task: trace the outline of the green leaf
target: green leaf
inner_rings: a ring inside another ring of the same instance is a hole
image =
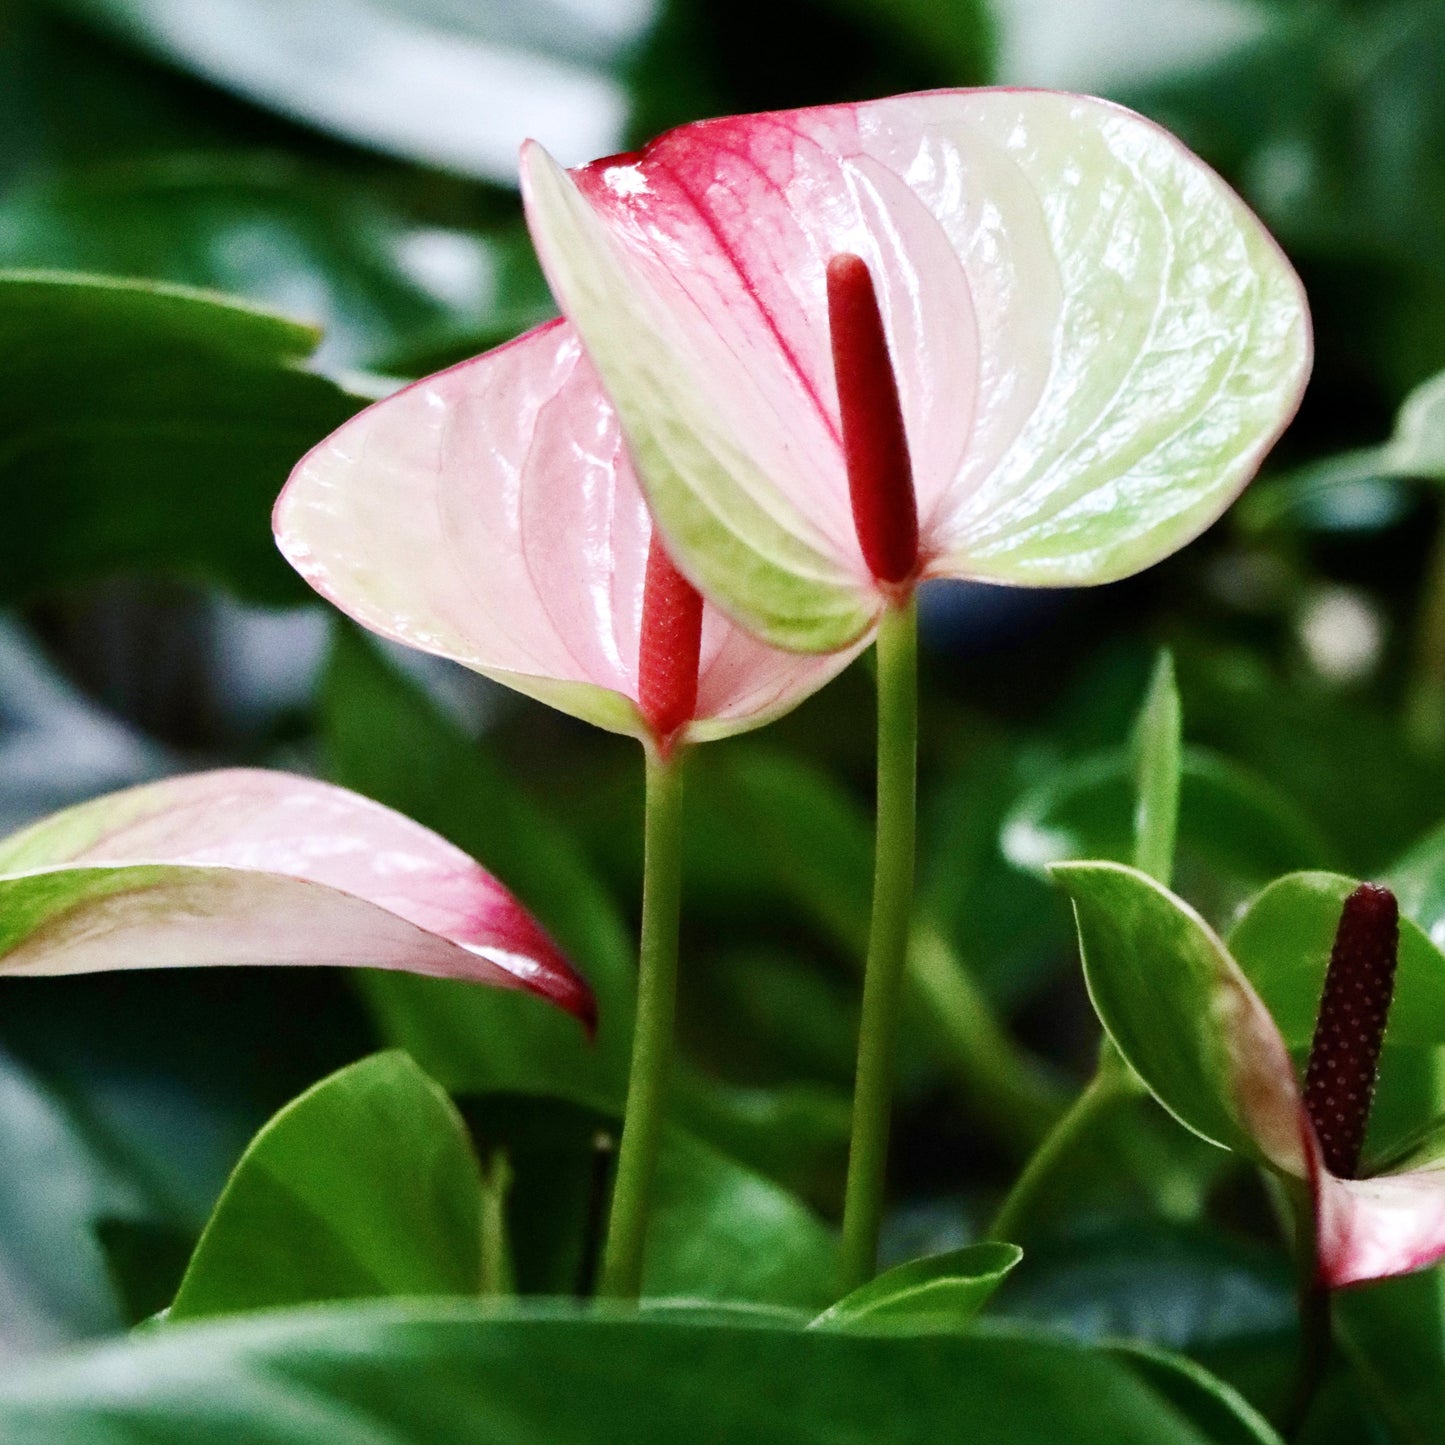
[[[1109,863],[1056,864],[1052,872],[1074,900],[1085,978],[1096,1011],[1120,1053],[1170,1113],[1203,1138],[1251,1157],[1299,1167],[1299,1104],[1292,1064],[1271,1020],[1221,941],[1187,904],[1136,870]]]
[[[1172,655],[1165,649],[1158,657],[1144,701],[1134,727],[1131,745],[1136,796],[1134,823],[1134,866],[1168,886],[1172,876],[1180,804],[1182,733],[1182,714]]]
[[[277,10],[258,0],[232,0],[203,14],[162,0],[59,0],[57,6],[166,61],[258,103],[351,141],[467,175],[510,181],[515,173],[515,147],[526,134],[546,133],[573,155],[605,154],[619,138],[624,99],[612,76],[649,18],[648,10],[577,12],[551,0],[530,4],[501,0],[482,6],[456,6],[433,0],[340,1],[292,0]]]
[[[216,583],[249,598],[270,602],[296,602],[307,590],[276,552],[266,519],[293,462],[355,410],[359,403],[332,383],[302,369],[318,338],[311,328],[247,305],[174,287],[52,274],[6,272],[0,276],[0,481],[4,489],[7,522],[0,536],[0,602],[13,601],[117,571],[145,569]]]
[[[960,1330],[969,1323],[1024,1255],[1017,1246],[1000,1243],[983,1243],[897,1265],[844,1297],[813,1321],[811,1327],[869,1332],[935,1333]]]
[[[1231,951],[1271,1011],[1288,1045],[1306,1047],[1312,1036],[1328,960],[1345,898],[1356,888],[1358,880],[1331,873],[1303,871],[1278,879],[1253,900],[1228,935]],[[1410,903],[1423,904],[1426,918],[1431,912],[1432,894],[1402,888],[1399,959],[1387,1035],[1390,1045],[1431,1046],[1445,1044],[1445,958],[1412,916]],[[1404,874],[1403,883],[1420,883],[1421,874]]]
[[[180,1320],[319,1300],[429,1294],[475,1295],[481,1285],[482,1179],[465,1126],[445,1093],[398,1050],[359,1061],[315,1085],[266,1124],[236,1166],[187,1268],[168,1318]]]
[[[1291,1337],[1295,1322],[1293,1270],[1281,1254],[1196,1224],[1184,1225],[1154,1219],[1105,1224],[1048,1240],[1029,1250],[1028,1267],[1010,1278],[991,1307],[991,1315],[1058,1329],[1087,1340],[1128,1339],[1195,1354],[1276,1336]]]
[[[817,1309],[830,1297],[836,1265],[833,1235],[796,1197],[677,1127],[665,1133],[659,1158],[648,1237],[644,1291],[649,1297],[678,1297],[719,1302],[742,1301]],[[595,1239],[604,1197],[598,1187],[598,1142],[610,1149],[621,1135],[618,1115],[554,1098],[491,1094],[464,1101],[467,1116],[484,1152],[504,1148],[514,1174],[506,1210],[519,1288],[524,1292],[564,1295],[591,1287],[581,1276],[589,1234]]]
[[[477,1441],[479,1428],[490,1445],[589,1445],[600,1440],[628,1440],[647,1445],[746,1440],[751,1445],[873,1445],[882,1440],[953,1440],[965,1429],[969,1445],[1030,1445],[1061,1438],[1073,1445],[1209,1445],[1209,1436],[1139,1371],[1103,1353],[1025,1332],[948,1334],[922,1339],[681,1318],[592,1316],[554,1307],[502,1309],[458,1302],[333,1306],[160,1331],[77,1356],[7,1372],[0,1384],[0,1433],[30,1445],[122,1445],[143,1437],[151,1445],[224,1438],[235,1445],[312,1445],[320,1440],[432,1445]]]
[[[1401,1445],[1434,1445],[1445,1411],[1445,1271],[1435,1268],[1407,1277],[1377,1282],[1367,1288],[1339,1292],[1335,1306],[1336,1327],[1345,1353],[1352,1362],[1366,1393],[1385,1417]]]
[[[8,1357],[112,1331],[125,1324],[95,1228],[102,1215],[143,1212],[144,1204],[121,1172],[85,1139],[62,1104],[8,1054],[0,1051],[0,1156],[6,1161],[0,1179],[0,1347]]]
[[[1183,749],[1176,873],[1180,887],[1212,921],[1227,919],[1249,897],[1285,872],[1328,861],[1328,846],[1302,812],[1266,780],[1221,756],[1199,747]],[[1002,850],[1018,867],[1041,872],[1055,862],[1098,859],[1132,863],[1134,850],[1130,759],[1117,748],[1063,764],[1020,797],[1002,825]]]
[[[324,353],[330,365],[364,365],[441,336],[513,318],[502,259],[510,253],[503,238],[411,223],[382,200],[379,186],[364,187],[297,158],[273,152],[205,153],[188,153],[67,169],[58,178],[14,188],[0,199],[0,267],[36,267],[165,281],[227,293],[284,310],[299,306],[306,319],[325,326]]]
[[[603,1105],[620,1101],[630,1043],[635,964],[629,933],[614,902],[595,879],[568,832],[534,805],[512,775],[444,716],[352,628],[339,625],[322,689],[322,726],[329,777],[405,813],[451,839],[503,880],[532,910],[595,989],[600,1023],[596,1044],[589,1046],[571,1023],[521,999],[433,980],[371,977],[366,984],[369,999],[389,1037],[453,1092],[504,1089],[567,1092]]]
[[[1283,1445],[1282,1437],[1259,1412],[1247,1403],[1237,1392],[1191,1360],[1149,1347],[1126,1344],[1112,1345],[1111,1353],[1130,1367],[1202,1429],[1214,1445]]]

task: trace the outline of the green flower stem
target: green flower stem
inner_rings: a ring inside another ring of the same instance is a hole
[[[850,1149],[843,1219],[840,1288],[844,1295],[874,1277],[883,1209],[889,1124],[899,1018],[908,949],[914,880],[917,728],[917,599],[911,595],[906,605],[889,608],[880,624],[877,639],[878,737],[875,867],[870,934],[864,982]]]
[[[508,1237],[506,1206],[512,1182],[512,1172],[506,1151],[498,1149],[490,1154],[482,1169],[481,1224],[482,1247],[479,1293],[485,1296],[508,1296],[515,1293],[515,1283]]]
[[[1406,701],[1406,728],[1411,739],[1425,754],[1438,754],[1445,750],[1445,509],[1442,509],[1418,605],[1413,659]]]
[[[645,1240],[672,1053],[677,976],[682,860],[683,751],[664,759],[649,749],[646,766],[645,851],[637,1010],[625,1116],[598,1293],[614,1299],[637,1300],[641,1290]]]
[[[1106,1043],[1097,1071],[1039,1147],[1002,1202],[986,1236],[990,1240],[1012,1242],[1027,1233],[1029,1222],[1041,1200],[1048,1194],[1054,1171],[1098,1129],[1106,1124],[1119,1103],[1136,1097],[1141,1087],[1112,1046]]]

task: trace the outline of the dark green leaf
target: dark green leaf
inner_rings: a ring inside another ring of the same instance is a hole
[[[295,460],[355,410],[359,402],[303,367],[318,338],[307,326],[235,302],[171,287],[32,273],[2,273],[0,287],[0,484],[4,489],[7,522],[0,536],[0,601],[11,601],[113,572],[147,569],[214,582],[255,600],[296,601],[307,589],[275,551],[268,523],[270,509]]]
[[[833,1235],[795,1197],[678,1128],[666,1134],[659,1160],[647,1246],[644,1292],[649,1296],[818,1308],[830,1295],[835,1267]],[[466,1101],[466,1114],[484,1151],[505,1148],[513,1176],[507,1208],[519,1289],[527,1293],[568,1294],[591,1289],[582,1276],[585,1252],[603,1221],[612,1149],[621,1133],[618,1116],[559,1099],[493,1094]]]
[[[362,1060],[325,1079],[280,1112],[256,1137],[236,1167],[196,1248],[167,1318],[177,1320],[328,1299],[437,1294],[475,1295],[481,1286],[482,1180],[465,1126],[445,1093],[398,1050]]]
[[[523,327],[502,260],[514,249],[481,235],[405,222],[369,191],[281,153],[188,154],[118,163],[67,172],[63,179],[16,188],[0,200],[0,266],[57,269],[178,283],[223,292],[299,314],[326,329],[322,352],[330,365],[363,365],[461,329],[473,333],[487,323],[498,340]]]
[[[586,1317],[571,1311],[504,1311],[474,1304],[339,1306],[163,1331],[60,1362],[9,1373],[0,1386],[0,1433],[30,1445],[122,1445],[143,1437],[151,1445],[222,1437],[232,1445],[306,1445],[322,1440],[431,1445],[476,1441],[480,1427],[489,1445],[578,1445],[609,1440],[695,1445],[876,1445],[880,1441],[968,1439],[970,1445],[1032,1445],[1065,1438],[1072,1445],[1208,1445],[1210,1437],[1162,1392],[1125,1363],[1079,1346],[1028,1334],[979,1332],[908,1338],[666,1318]]]
[[[1327,857],[1326,844],[1296,806],[1263,779],[1207,750],[1190,747],[1183,752],[1177,871],[1178,886],[1209,918],[1226,919],[1244,900],[1285,871],[1321,864]],[[1021,797],[1002,827],[1002,849],[1019,867],[1042,871],[1053,862],[1092,859],[1132,862],[1133,848],[1129,759],[1116,749],[1065,764]]]

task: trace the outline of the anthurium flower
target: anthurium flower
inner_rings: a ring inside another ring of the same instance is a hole
[[[358,414],[300,461],[278,502],[274,520],[278,545],[312,586],[356,620],[382,635],[453,660],[594,724],[657,744],[712,739],[760,725],[790,708],[840,670],[852,654],[820,659],[791,655],[759,642],[695,596],[652,542],[653,526],[609,402],[570,325],[556,320],[480,357],[417,383]]]
[[[235,964],[332,964],[386,968],[532,991],[594,1025],[593,995],[534,919],[500,883],[461,851],[417,823],[359,795],[312,779],[263,770],[229,769],[168,779],[95,799],[48,817],[0,843],[0,974],[67,974],[137,968]]]
[[[523,149],[523,192],[534,238],[555,294],[603,378],[651,505],[678,566],[706,595],[772,643],[818,651],[850,645],[920,579],[939,576],[1038,586],[1102,583],[1148,567],[1205,529],[1241,490],[1295,409],[1311,362],[1307,312],[1299,279],[1258,221],[1220,179],[1164,130],[1116,105],[1069,94],[986,89],[949,91],[688,124],[637,151],[564,172],[533,142]]]
[[[1199,1136],[1252,1159],[1290,1182],[1308,1202],[1318,1286],[1331,1289],[1409,1272],[1445,1257],[1445,1120],[1429,1125],[1384,1169],[1360,1166],[1361,1147],[1393,988],[1400,929],[1411,932],[1410,946],[1399,954],[1401,1004],[1412,994],[1411,1008],[1434,998],[1440,981],[1409,977],[1430,947],[1408,921],[1399,920],[1394,895],[1368,884],[1357,887],[1346,898],[1329,960],[1315,959],[1324,980],[1303,1086],[1280,1027],[1235,956],[1190,906],[1140,871],[1115,863],[1088,862],[1056,865],[1050,870],[1072,896],[1089,994],[1112,1041],[1165,1108]]]

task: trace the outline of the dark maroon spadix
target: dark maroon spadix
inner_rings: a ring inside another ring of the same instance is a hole
[[[830,330],[844,450],[855,527],[865,561],[878,582],[897,587],[914,579],[919,565],[919,529],[911,465],[896,379],[874,285],[868,266],[859,256],[845,252],[831,258],[826,272]]]
[[[644,584],[639,653],[639,707],[665,755],[679,730],[694,717],[696,709],[703,601],[700,595],[676,569],[655,530],[649,545]]]
[[[1366,883],[1355,889],[1345,901],[1327,971],[1306,1070],[1305,1107],[1320,1143],[1327,1169],[1338,1178],[1356,1178],[1377,1076],[1380,1054],[1392,998],[1398,950],[1398,907],[1394,895],[1384,887]]]

